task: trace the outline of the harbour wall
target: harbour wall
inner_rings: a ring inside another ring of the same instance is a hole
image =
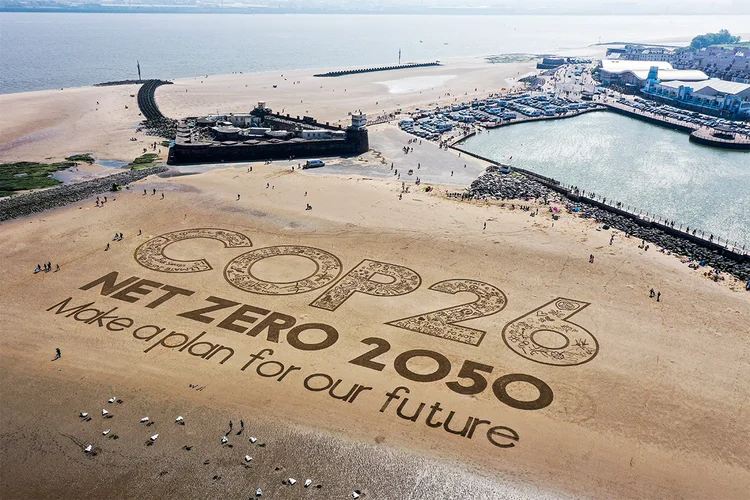
[[[647,231],[639,232],[637,236],[684,255],[693,255],[690,249],[660,237],[659,233],[678,239],[709,251],[714,254],[741,264],[750,263],[750,255],[746,252],[739,249],[729,249],[728,244],[723,245],[672,227],[666,224],[644,218],[639,215],[588,197],[582,196],[554,179],[534,173],[525,169],[513,167],[513,170],[521,173],[530,179],[563,196],[574,203],[598,209],[594,212],[581,211],[580,215],[585,216],[606,222],[618,229],[636,234],[633,230],[635,226]],[[459,147],[451,146],[455,150],[486,162],[497,164],[494,160],[478,155]],[[747,279],[750,273],[744,271],[737,276]],[[603,217],[602,213],[610,214],[618,218]],[[724,269],[733,272],[731,266]]]
[[[709,135],[699,134],[697,127],[686,125],[676,123],[655,117],[631,111],[606,103],[604,103],[608,110],[623,115],[656,125],[667,128],[690,134],[689,141],[697,144],[724,149],[743,151],[750,151],[750,140],[746,141],[734,141],[715,138]]]
[[[695,127],[688,126],[666,121],[650,116],[633,112],[605,103],[604,105],[610,111],[646,122],[667,128],[688,133],[692,133],[695,129]]]
[[[694,132],[689,135],[690,142],[707,146],[742,151],[750,151],[750,142],[743,142],[723,141],[700,135]]]
[[[232,144],[210,143],[184,144],[176,143],[171,149],[168,163],[172,164],[220,162],[224,161],[247,161],[296,158],[356,155],[369,151],[369,142],[367,130],[347,130],[346,139],[305,140],[300,142],[286,141],[275,143],[251,144]]]
[[[583,110],[577,110],[564,115],[530,117],[522,117],[495,124],[492,126],[485,126],[486,129],[495,129],[514,125],[524,123],[549,120],[556,120],[575,117],[586,113],[598,111],[604,111],[607,109],[602,107],[595,108],[590,108]],[[473,131],[465,135],[459,136],[449,143],[451,146],[459,144],[476,135],[477,131]]]

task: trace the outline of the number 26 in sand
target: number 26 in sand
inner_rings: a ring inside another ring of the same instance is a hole
[[[282,245],[253,249],[232,259],[224,269],[224,277],[232,285],[247,292],[264,295],[293,295],[312,291],[332,285],[309,304],[313,307],[333,312],[355,294],[383,297],[393,297],[409,294],[421,286],[422,280],[417,272],[400,265],[365,259],[342,276],[342,263],[335,255],[318,248],[295,245]],[[571,317],[589,305],[585,302],[559,297],[507,324],[502,331],[503,340],[510,349],[524,358],[543,364],[559,366],[574,366],[590,361],[600,350],[596,338],[584,328],[569,321]],[[386,322],[392,326],[478,347],[485,336],[485,331],[459,325],[457,323],[493,315],[503,310],[507,304],[507,298],[503,291],[490,284],[470,279],[451,279],[435,283],[428,288],[433,291],[450,294],[467,292],[477,296],[475,301]],[[213,228],[198,228],[171,232],[153,238],[137,248],[134,257],[139,264],[155,271],[173,273],[191,273],[208,271],[214,268],[204,259],[192,260],[177,260],[167,256],[164,251],[172,244],[191,239],[213,239],[222,242],[226,248],[253,247],[249,237],[235,231]],[[278,256],[294,256],[312,261],[316,268],[312,275],[294,282],[278,283],[262,280],[253,274],[253,265],[262,260]]]

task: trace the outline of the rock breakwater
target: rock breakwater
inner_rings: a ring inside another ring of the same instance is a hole
[[[733,252],[714,243],[695,238],[685,233],[679,234],[675,231],[656,223],[615,211],[611,207],[603,208],[587,201],[578,196],[570,197],[546,185],[522,173],[502,174],[492,170],[483,174],[471,184],[469,191],[470,197],[481,197],[488,196],[511,200],[531,198],[546,199],[551,202],[558,202],[565,207],[577,207],[578,211],[569,214],[579,217],[593,219],[600,223],[667,250],[680,256],[691,258],[696,262],[701,263],[731,274],[742,280],[750,280],[750,258],[746,255]]]
[[[35,192],[18,195],[0,200],[0,221],[8,220],[29,215],[73,203],[112,190],[114,186],[123,186],[151,175],[166,171],[167,167],[159,166],[153,168],[138,170],[130,170],[112,175],[74,184],[66,185]]]

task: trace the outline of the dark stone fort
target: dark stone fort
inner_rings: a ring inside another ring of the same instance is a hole
[[[178,122],[174,145],[171,149],[168,163],[175,164],[232,161],[246,161],[354,155],[362,154],[370,149],[366,126],[366,115],[360,113],[351,115],[351,125],[343,129],[339,126],[332,126],[327,123],[323,124],[310,117],[293,117],[276,113],[265,106],[265,102],[261,102],[249,113],[235,113],[188,118]]]

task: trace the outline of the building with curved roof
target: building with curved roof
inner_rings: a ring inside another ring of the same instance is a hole
[[[601,82],[642,87],[650,79],[657,79],[663,82],[668,81],[699,82],[710,79],[704,72],[697,70],[677,70],[667,61],[637,61],[617,59],[603,59],[600,71]]]

